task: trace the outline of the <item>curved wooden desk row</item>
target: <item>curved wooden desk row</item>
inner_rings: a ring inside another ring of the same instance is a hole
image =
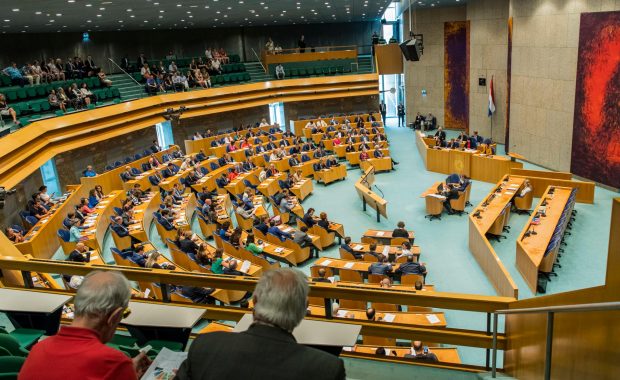
[[[590,204],[594,203],[594,199],[596,184],[593,182],[572,180],[572,173],[529,170],[519,170],[511,167],[510,175],[516,177],[527,178],[533,186],[533,197],[541,197],[549,186],[560,187],[569,187],[577,189],[576,198],[576,202]]]
[[[131,162],[129,163],[124,163],[120,166],[111,170],[103,172],[93,177],[81,177],[80,180],[81,184],[89,190],[93,188],[97,185],[101,185],[103,189],[104,193],[114,190],[123,189],[123,182],[120,175],[124,171],[126,166],[137,169],[143,173],[142,164],[148,163],[150,156],[147,156]],[[180,148],[176,145],[156,153],[154,155],[163,165],[163,155],[171,153],[179,149]],[[150,186],[142,186],[142,190]]]
[[[369,205],[377,211],[377,219],[379,219],[379,215],[383,215],[387,219],[387,201],[371,190],[375,180],[375,175],[374,177],[375,169],[373,165],[369,165],[364,172],[364,173],[355,184],[355,188],[358,195],[362,201],[364,206],[364,210],[366,210],[366,205]]]
[[[304,136],[308,138],[310,137],[310,131],[306,130],[305,126],[311,121],[317,121],[319,117],[318,116],[315,118],[304,119],[294,120],[293,123],[294,133],[298,136]],[[352,120],[357,116],[336,116],[332,117],[340,124],[344,123],[345,119],[349,118],[351,125],[355,124]],[[365,120],[369,117],[369,113],[364,113],[359,115]],[[332,118],[322,118],[325,123],[329,123]],[[376,111],[371,111],[375,115],[381,115]],[[365,122],[365,127],[366,125],[370,126],[371,122]],[[382,127],[382,122],[380,121],[381,125]]]
[[[472,253],[494,287],[499,295],[509,297],[518,298],[518,289],[512,278],[489,242],[486,236],[487,232],[498,223],[500,224],[499,230],[501,230],[510,211],[509,204],[524,182],[524,179],[510,176],[510,181],[500,181],[490,194],[469,214],[469,248]],[[501,187],[501,190],[496,192]]]
[[[517,268],[534,294],[537,292],[538,278],[539,271],[545,266],[552,268],[556,257],[552,252],[547,252],[547,248],[551,241],[557,226],[559,225],[562,214],[569,201],[572,189],[567,187],[547,187],[537,207],[534,209],[530,218],[516,241],[516,264]],[[544,210],[544,216],[539,217],[539,223],[532,223],[533,219]],[[563,232],[568,220],[565,220],[561,230]],[[554,189],[551,195],[550,189]],[[527,231],[534,231],[534,234]]]
[[[88,192],[92,189],[81,185],[71,185],[67,187],[70,194],[63,203],[52,209],[53,213],[37,222],[25,236],[28,240],[18,244],[8,243],[13,246],[23,254],[29,254],[41,258],[50,258],[58,249],[60,245],[57,234],[57,231],[63,227],[63,221],[69,212],[73,212],[75,205],[79,204],[81,198],[88,197]],[[5,237],[3,233],[1,235]]]
[[[0,140],[0,160],[4,163],[0,169],[0,185],[11,188],[37,169],[56,154],[152,126],[164,120],[163,115],[168,108],[188,107],[182,117],[188,118],[264,105],[275,102],[293,102],[311,100],[374,95],[378,94],[378,76],[373,74],[297,79],[258,83],[157,96],[151,97],[35,122]]]
[[[498,156],[487,156],[479,154],[475,150],[435,149],[430,144],[434,144],[434,140],[423,137],[421,132],[416,131],[416,145],[427,170],[440,173],[449,174],[457,173],[465,175],[474,180],[478,180],[486,182],[494,183],[498,181],[513,168],[522,168],[523,164],[519,162],[513,162],[508,157]]]
[[[219,140],[223,138],[228,137],[232,138],[238,133],[232,132],[223,133],[208,137],[196,140],[192,139],[188,140],[184,140],[185,150],[187,154],[194,153],[198,153],[201,149],[207,155],[213,154],[211,144],[215,140]],[[272,126],[262,126],[264,127],[251,128],[250,130],[254,133],[259,131],[268,132]],[[259,137],[263,142],[268,142],[268,137],[263,135]],[[247,130],[240,132],[244,137]],[[277,133],[280,134],[281,139],[281,133]]]

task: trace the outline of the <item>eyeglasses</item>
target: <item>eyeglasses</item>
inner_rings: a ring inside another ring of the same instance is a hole
[[[127,307],[128,308],[125,308],[122,314],[122,319],[124,319],[128,318],[131,314],[132,313],[131,309]]]

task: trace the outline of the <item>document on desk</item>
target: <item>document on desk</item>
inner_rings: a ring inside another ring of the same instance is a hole
[[[441,200],[445,200],[446,198],[446,197],[440,194],[428,194],[427,197],[431,197],[436,198]]]
[[[333,262],[330,260],[325,260],[325,261],[320,264],[320,265],[325,266],[327,266],[331,264]]]
[[[363,249],[364,248],[363,245],[359,245],[359,244],[355,246],[352,248],[356,251],[359,251]]]
[[[249,271],[251,264],[251,262],[247,260],[244,260],[242,265],[240,269],[241,272],[246,273]]]
[[[385,245],[387,246],[384,246],[382,253],[384,256],[388,257],[390,250],[391,247],[389,245]]]
[[[280,253],[283,252],[284,248],[280,247],[276,248],[275,251],[276,253]]]
[[[176,370],[178,370],[183,361],[187,358],[188,352],[175,352],[165,347],[164,346],[140,380],[167,380],[174,379]]]
[[[344,268],[349,269],[351,269],[354,265],[356,263],[352,262],[349,262],[345,264],[344,267]]]
[[[336,315],[341,318],[345,318],[348,313],[348,312],[349,311],[345,310],[340,309],[340,311],[339,309]]]
[[[384,236],[385,232],[383,231],[376,231],[376,234],[375,235],[379,237]]]
[[[388,322],[390,323],[394,321],[396,316],[395,314],[387,313],[383,315],[383,321]]]
[[[425,316],[428,321],[432,324],[436,324],[441,322],[439,318],[434,314],[426,314]]]

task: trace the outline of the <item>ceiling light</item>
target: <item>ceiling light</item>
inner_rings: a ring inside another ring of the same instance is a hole
[[[102,17],[102,15],[101,14],[97,14],[96,17]]]
[[[132,9],[130,8],[125,11],[129,12],[132,12]]]
[[[11,10],[14,12],[18,12],[21,10],[19,8],[15,8]]]
[[[39,15],[43,12],[38,11],[34,13],[37,15]]]
[[[85,4],[86,7],[92,7],[92,4]]]
[[[100,7],[99,10],[103,10],[101,11],[105,10],[105,7]]]
[[[175,6],[180,7],[182,6],[182,4],[178,4]]]
[[[66,2],[70,3],[74,3],[76,1],[74,0],[69,0]]]
[[[60,13],[56,13],[57,18],[58,17],[62,16],[62,14]]]

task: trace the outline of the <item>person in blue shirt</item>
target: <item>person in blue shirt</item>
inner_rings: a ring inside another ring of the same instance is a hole
[[[222,228],[218,231],[218,235],[225,241],[229,241],[230,235],[233,232],[229,232],[230,227],[230,223],[229,221],[225,221],[222,225]]]
[[[88,165],[86,169],[83,173],[84,176],[87,177],[93,177],[97,176],[97,174],[92,166],[93,165]]]
[[[71,223],[71,226],[69,230],[70,235],[69,242],[77,242],[84,239],[81,234],[80,230],[78,227],[78,220],[76,219],[72,219],[70,223]]]
[[[279,238],[281,241],[285,241],[287,239],[291,239],[292,237],[290,234],[281,230],[276,226],[274,224],[272,227],[270,222],[270,226],[268,229],[268,233],[272,234]]]
[[[384,256],[382,256],[379,262],[375,262],[370,265],[368,271],[370,274],[387,275],[391,272],[392,272],[392,268],[391,264],[388,263],[388,258]]]
[[[10,77],[11,79],[11,84],[14,85],[18,85],[22,87],[28,83],[27,79],[23,77],[15,62],[11,62],[11,65],[3,70],[3,73]]]
[[[96,197],[96,193],[95,189],[91,189],[89,193],[88,203],[88,207],[90,208],[94,208],[99,202],[99,200],[97,196]]]

